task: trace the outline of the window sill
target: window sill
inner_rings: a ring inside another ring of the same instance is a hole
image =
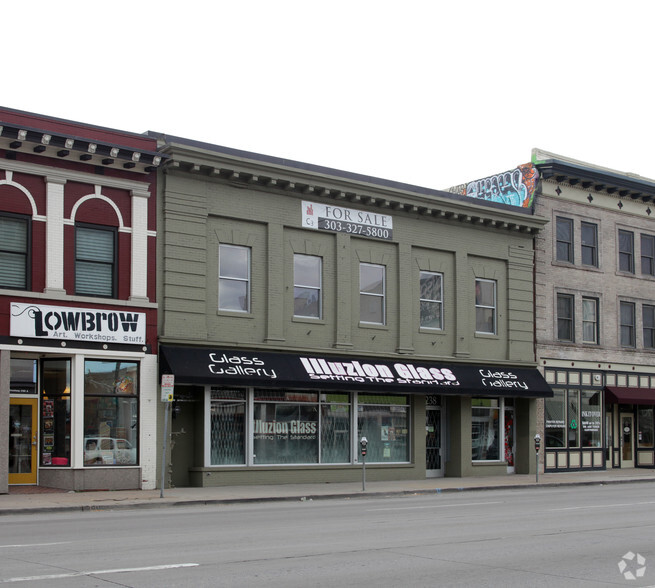
[[[381,330],[389,330],[389,326],[385,324],[371,323],[363,322],[359,322],[359,327],[362,328],[367,328]]]
[[[325,319],[319,318],[306,317],[298,316],[292,316],[292,322],[308,324],[322,325],[326,324]]]
[[[217,312],[217,316],[233,317],[236,318],[253,319],[255,314],[248,312],[243,312],[223,310],[218,309]]]
[[[447,332],[443,329],[427,327],[419,327],[419,333],[422,333],[434,335],[447,335]]]

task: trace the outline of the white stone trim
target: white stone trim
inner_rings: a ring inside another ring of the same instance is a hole
[[[146,182],[140,182],[87,173],[55,168],[48,166],[39,165],[9,160],[0,160],[0,169],[10,171],[46,177],[59,178],[63,181],[73,181],[92,185],[96,185],[100,182],[102,186],[123,189],[129,191],[149,191],[150,184]]]

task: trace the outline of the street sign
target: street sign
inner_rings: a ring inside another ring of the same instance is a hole
[[[161,381],[161,402],[172,402],[174,399],[174,374],[162,374]]]

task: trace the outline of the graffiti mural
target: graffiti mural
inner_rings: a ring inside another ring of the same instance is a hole
[[[449,191],[470,197],[526,208],[532,206],[533,200],[537,185],[538,172],[532,163],[520,165],[511,170],[455,187]]]

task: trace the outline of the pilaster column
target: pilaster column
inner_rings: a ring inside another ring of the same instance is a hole
[[[148,199],[151,194],[147,191],[131,190],[131,214],[132,220],[131,249],[131,273],[130,300],[148,300],[147,291],[147,281],[149,268],[147,227],[148,219]]]
[[[46,183],[46,243],[45,254],[46,260],[45,293],[56,293],[64,294],[64,187],[66,180],[60,177],[47,176],[45,179]]]

